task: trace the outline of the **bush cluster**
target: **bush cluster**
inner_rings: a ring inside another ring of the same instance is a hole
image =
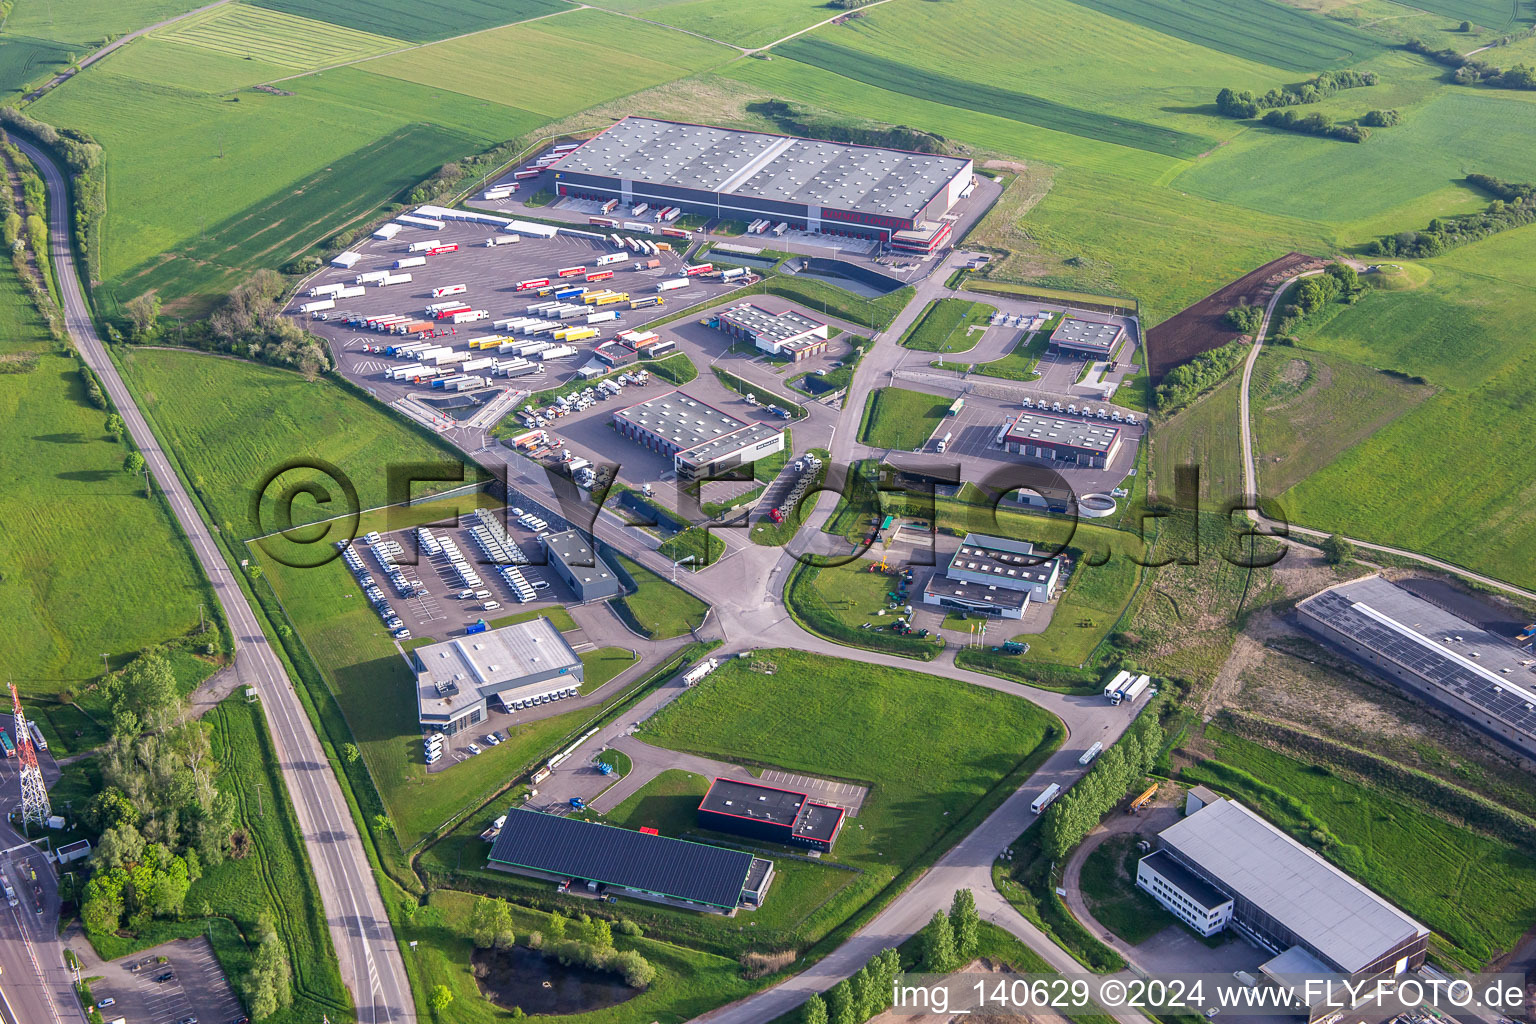
[[[1263,114],[1262,123],[1273,128],[1360,143],[1366,141],[1370,134],[1369,129],[1355,122],[1336,122],[1325,114],[1317,113],[1299,115],[1292,109],[1275,109]]]
[[[802,1006],[800,1016],[802,1024],[859,1024],[884,1011],[891,1005],[893,984],[901,970],[901,958],[895,949],[885,948],[850,977],[843,980],[822,995],[812,995]]]
[[[1239,305],[1228,310],[1222,318],[1225,325],[1244,334],[1252,336],[1256,335],[1263,322],[1263,311],[1259,306]]]

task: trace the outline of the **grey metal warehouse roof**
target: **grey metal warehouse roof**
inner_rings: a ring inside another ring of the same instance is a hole
[[[783,432],[783,428],[766,423],[755,422],[741,429],[695,446],[679,453],[678,457],[685,465],[704,466]]]
[[[1111,448],[1120,432],[1118,427],[1083,419],[1023,414],[1018,415],[1005,437],[1009,442],[1067,446],[1105,452]]]
[[[1051,343],[1100,352],[1108,353],[1123,332],[1123,328],[1117,324],[1085,320],[1077,317],[1065,317],[1053,332],[1050,339]]]
[[[1410,938],[1427,933],[1427,929],[1245,807],[1228,799],[1207,806],[1161,832],[1159,842],[1195,865],[1228,892],[1247,900],[1319,951],[1344,973],[1357,972]]]
[[[787,310],[782,313],[774,313],[749,302],[737,305],[720,314],[720,319],[752,333],[754,337],[766,338],[780,343],[826,327],[824,323],[793,310]]]
[[[555,164],[554,171],[580,173],[843,210],[860,210],[911,220],[969,164],[966,159],[836,143],[627,116]]]
[[[674,391],[618,411],[614,415],[615,419],[623,420],[666,440],[684,451],[743,428],[748,423],[678,391]]]
[[[488,857],[493,862],[730,909],[738,905],[753,857],[748,853],[512,807]]]
[[[1297,608],[1434,685],[1473,704],[1492,717],[1529,736],[1536,737],[1536,676],[1528,662],[1531,656],[1501,638],[1375,575],[1321,592],[1301,603]]]

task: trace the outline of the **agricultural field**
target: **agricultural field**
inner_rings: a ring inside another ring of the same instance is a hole
[[[871,392],[860,439],[871,446],[903,450],[910,450],[924,443],[942,422],[954,399],[896,387],[884,387]]]
[[[213,597],[162,502],[145,497],[143,481],[122,471],[129,449],[107,435],[107,412],[91,407],[75,359],[59,354],[8,262],[0,271],[0,371],[32,365],[30,371],[0,373],[0,419],[7,424],[5,444],[0,445],[0,524],[0,627],[8,637],[29,639],[5,644],[0,652],[0,674],[30,696],[77,689],[103,672],[103,651],[119,661],[144,647],[178,637],[198,627],[200,606],[213,615]]]
[[[281,523],[277,496],[292,485],[317,480],[332,498],[327,506],[305,497],[293,500],[292,523],[308,523],[349,513],[341,486],[312,469],[285,471],[265,493],[258,515],[251,507],[257,489],[272,472],[296,460],[319,459],[338,467],[356,489],[361,509],[389,505],[388,476],[391,465],[431,464],[451,473],[464,465],[404,425],[326,380],[308,382],[298,373],[229,358],[188,351],[158,350],[131,352],[122,362],[142,407],[168,445],[180,454],[182,471],[212,511],[214,521],[243,539],[270,532]],[[418,495],[428,490],[419,482],[412,489]]]
[[[1293,80],[1293,75],[1262,60],[1240,59],[1103,14],[1067,0],[999,0],[961,0],[943,4],[884,4],[840,25],[825,26],[774,51],[800,60],[793,49],[808,40],[857,51],[878,61],[967,80],[964,90],[929,91],[895,84],[883,85],[894,92],[935,99],[959,108],[989,110],[988,90],[1045,97],[1092,116],[1065,124],[1062,130],[1096,138],[1102,116],[1155,126],[1206,141],[1206,146],[1181,155],[1192,157],[1241,131],[1241,126],[1217,115],[1210,105],[1220,87],[1238,82],[1262,90]],[[1011,99],[991,113],[1041,124]],[[858,81],[874,82],[861,66],[820,65]],[[1132,145],[1160,138],[1150,133],[1145,139],[1129,135],[1122,144]],[[953,54],[965,54],[964,74],[953,63]],[[1039,159],[1031,149],[1014,152],[1016,156]],[[908,123],[904,112],[886,119]]]
[[[159,38],[245,59],[258,54],[263,62],[303,72],[326,65],[354,61],[404,47],[403,41],[245,3],[227,3],[187,17],[153,33]]]
[[[1331,463],[1338,455],[1409,412],[1432,395],[1435,389],[1338,357],[1325,358],[1316,353],[1268,347],[1258,356],[1250,399],[1256,450],[1256,465],[1260,494],[1278,495]]]
[[[150,39],[196,56],[176,86],[155,84],[115,70],[114,60],[129,55],[124,72],[147,74],[165,62],[135,57],[138,42],[46,95],[29,112],[53,123],[88,130],[108,152],[108,213],[103,232],[103,274],[107,286],[96,293],[111,314],[117,304],[154,287],[167,302],[169,313],[204,313],[218,295],[258,266],[279,265],[353,219],[367,215],[446,161],[486,147],[538,123],[532,115],[501,107],[462,115],[463,99],[444,104],[442,121],[459,122],[457,131],[414,122],[414,111],[428,105],[404,86],[397,111],[380,96],[377,116],[362,117],[354,106],[316,95],[325,83],[315,83],[301,96],[244,92],[237,103],[203,90],[249,84],[239,59],[195,47]]]
[[[763,47],[790,34],[837,15],[838,11],[827,6],[824,0],[682,0],[676,3],[665,0],[605,0],[599,7],[659,22],[742,47]]]
[[[68,67],[69,54],[79,55],[84,51],[52,40],[23,36],[6,30],[0,37],[0,100],[8,101],[20,95],[25,86],[38,83]]]
[[[522,21],[569,9],[567,5],[556,0],[256,0],[259,6],[365,31],[376,32],[414,41],[427,41],[479,31],[496,26]]]
[[[4,21],[5,39],[14,35],[61,41],[82,56],[101,43],[107,34],[120,35],[181,14],[202,5],[196,0],[72,0],[67,4],[52,0],[17,0]]]
[[[1193,466],[1199,470],[1199,496],[1202,504],[1213,507],[1243,494],[1243,471],[1238,418],[1238,403],[1241,369],[1215,389],[1155,428],[1150,434],[1148,460],[1151,490],[1158,499],[1174,500],[1176,472],[1180,467]]]
[[[1536,311],[1536,231],[1524,227],[1416,264],[1433,275],[1415,289],[1373,291],[1303,341],[1303,349],[1421,378],[1440,390],[1280,496],[1285,511],[1297,523],[1432,554],[1529,586],[1536,582],[1525,552],[1535,516],[1531,477],[1515,468],[1527,465],[1529,408],[1536,391],[1525,360],[1530,348],[1522,327]]]
[[[884,90],[1016,120],[1042,128],[1173,157],[1192,158],[1215,145],[1213,139],[1173,129],[1077,108],[1038,96],[916,68],[891,58],[851,49],[815,36],[803,36],[775,48],[775,53]]]
[[[1366,783],[1347,779],[1326,768],[1313,766],[1209,725],[1193,746],[1196,759],[1179,774],[1188,782],[1203,782],[1233,794],[1303,843],[1314,846],[1318,829],[1332,834],[1319,853],[1435,931],[1452,949],[1478,965],[1511,948],[1536,921],[1536,859],[1505,844],[1454,825],[1425,810],[1390,797]]]
[[[857,820],[844,829],[830,858],[889,876],[949,841],[948,831],[975,809],[1002,796],[994,788],[1047,739],[1051,717],[1018,698],[912,671],[885,668],[787,650],[766,649],[734,661],[643,724],[639,733],[647,742],[730,760],[871,785]]]
[[[546,18],[533,25],[511,25],[361,64],[362,69],[377,75],[450,90],[469,97],[516,106],[548,118],[563,117],[600,102],[678,78],[726,62],[735,51],[691,36],[590,8]],[[531,73],[525,55],[537,51],[559,79],[564,66],[581,66],[581,88],[551,88],[551,80]],[[623,59],[591,61],[593,39],[623,39]],[[453,66],[454,73],[444,79],[442,67]]]
[[[1454,187],[1466,206],[1476,210],[1486,204],[1486,197],[1455,184],[1470,170],[1515,180],[1529,178],[1529,146],[1524,143],[1536,130],[1536,104],[1465,89],[1443,89],[1421,106],[1405,111],[1402,125],[1376,130],[1363,145],[1256,127],[1233,140],[1218,156],[1197,164],[1173,179],[1172,187],[1221,202],[1282,215],[1344,223],[1379,217],[1389,211],[1399,215],[1398,226],[1421,228],[1428,218],[1416,212],[1414,203]],[[1348,90],[1333,100],[1358,114],[1382,104],[1368,95],[1376,89]]]
[[[1294,72],[1314,72],[1353,65],[1380,52],[1384,47],[1380,40],[1333,20],[1319,17],[1272,0],[1077,0],[1083,6],[1207,48]]]
[[[931,303],[920,319],[900,341],[906,347],[924,351],[961,353],[971,350],[981,339],[996,308],[984,303],[946,297]]]

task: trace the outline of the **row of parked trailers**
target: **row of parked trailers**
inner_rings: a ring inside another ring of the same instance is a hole
[[[774,236],[782,236],[790,227],[789,222],[780,222],[776,224],[770,219],[761,219],[752,221],[747,230],[747,234],[763,234],[771,228]]]

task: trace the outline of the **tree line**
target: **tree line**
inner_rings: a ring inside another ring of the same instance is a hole
[[[1477,85],[1536,91],[1536,67],[1526,64],[1518,64],[1506,69],[1460,53],[1452,48],[1437,49],[1417,37],[1405,42],[1404,47],[1452,70],[1450,77],[1456,84]]]
[[[1267,110],[1318,102],[1346,89],[1378,85],[1380,75],[1371,71],[1340,70],[1325,72],[1303,84],[1274,89],[1259,95],[1247,90],[1237,91],[1230,88],[1220,89],[1216,101],[1218,111],[1225,116],[1242,119],[1254,118]]]
[[[1139,785],[1156,761],[1163,741],[1163,732],[1155,712],[1148,709],[1142,713],[1116,744],[1100,755],[1092,770],[1047,809],[1041,821],[1040,847],[1043,853],[1053,862],[1064,862],[1068,854],[1133,787]]]
[[[1505,181],[1488,175],[1473,174],[1466,177],[1468,182],[1498,197],[1481,212],[1432,219],[1423,231],[1410,230],[1381,236],[1365,247],[1368,255],[1382,257],[1425,258],[1435,256],[1455,247],[1477,241],[1496,233],[1536,222],[1536,185]]]
[[[1218,386],[1242,360],[1247,347],[1238,339],[1202,353],[1170,370],[1156,388],[1156,405],[1159,412],[1165,415],[1171,415],[1190,404],[1202,395]]]
[[[1302,115],[1290,109],[1277,109],[1266,112],[1261,119],[1264,125],[1277,129],[1330,138],[1355,143],[1362,143],[1370,137],[1370,129],[1359,122],[1337,122],[1325,114],[1317,113]],[[1384,121],[1389,115],[1395,119],[1398,114],[1394,111],[1373,111],[1365,116]]]
[[[1330,263],[1325,268],[1325,273],[1304,278],[1294,284],[1289,293],[1289,301],[1279,307],[1280,317],[1275,326],[1275,334],[1283,336],[1292,335],[1307,319],[1315,316],[1336,301],[1352,304],[1357,301],[1363,292],[1356,270],[1346,264]]]
[[[89,134],[73,129],[61,129],[30,117],[13,106],[0,107],[0,124],[28,135],[62,161],[71,178],[72,226],[76,248],[83,258],[90,281],[94,283],[100,280],[101,253],[100,248],[101,225],[106,211],[106,188],[104,154],[102,148]]]

